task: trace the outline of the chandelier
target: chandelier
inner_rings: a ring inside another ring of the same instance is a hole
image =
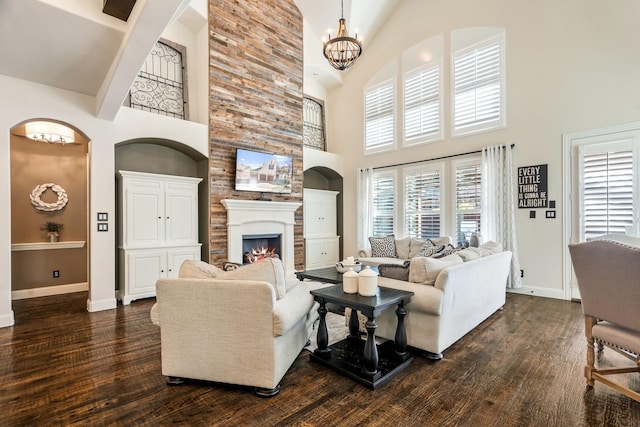
[[[74,142],[74,131],[68,127],[58,123],[45,121],[33,121],[25,124],[25,132],[27,137],[33,140],[50,143],[60,143],[65,144]]]
[[[330,32],[328,35],[329,39],[323,44],[323,54],[334,68],[340,70],[346,70],[351,66],[362,53],[362,46],[360,42],[357,38],[357,32],[354,38],[349,36],[346,26],[346,22],[344,16],[343,0],[341,0],[342,11],[338,31],[336,37],[332,39]]]

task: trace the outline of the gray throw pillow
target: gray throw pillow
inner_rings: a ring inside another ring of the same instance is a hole
[[[396,249],[395,244],[395,237],[393,234],[385,237],[369,237],[370,244],[372,249],[372,257],[397,257]]]
[[[398,280],[407,281],[409,280],[409,271],[410,261],[405,261],[403,265],[393,264],[380,264],[378,267],[378,271],[380,276],[394,279]]]

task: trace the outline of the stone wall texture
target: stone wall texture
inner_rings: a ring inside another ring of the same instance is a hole
[[[209,0],[209,147],[210,151],[209,172],[209,184],[211,200],[210,215],[210,249],[209,260],[212,264],[227,258],[227,240],[226,211],[220,201],[224,199],[258,199],[261,193],[234,190],[236,148],[293,156],[293,182],[291,194],[264,194],[274,201],[302,202],[303,174],[302,108],[303,90],[303,18],[293,0]],[[296,213],[294,245],[296,269],[301,269],[304,263],[303,214],[302,205]]]

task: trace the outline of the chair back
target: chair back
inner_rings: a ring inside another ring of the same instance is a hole
[[[605,238],[569,245],[569,249],[581,297],[584,314],[638,331],[640,327],[640,238],[605,236]]]

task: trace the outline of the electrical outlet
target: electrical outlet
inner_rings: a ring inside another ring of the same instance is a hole
[[[520,271],[520,277],[523,278],[524,276],[524,271],[522,268]]]
[[[58,270],[53,270],[53,278],[59,278],[60,276],[60,271]]]

